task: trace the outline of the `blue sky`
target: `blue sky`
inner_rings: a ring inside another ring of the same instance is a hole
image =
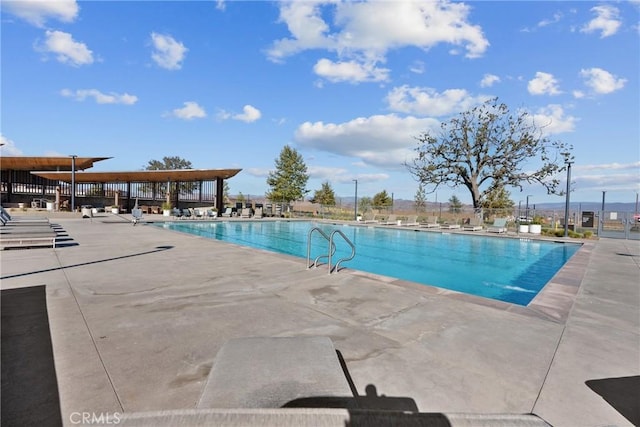
[[[369,197],[384,189],[398,199],[414,199],[418,184],[402,164],[415,156],[416,136],[428,129],[438,130],[439,123],[489,98],[496,96],[513,110],[522,108],[546,123],[549,137],[574,145],[573,201],[600,201],[604,190],[608,201],[633,202],[640,189],[640,2],[534,1],[501,2],[371,1],[365,2],[165,1],[2,1],[1,155],[48,155],[113,156],[95,166],[94,171],[142,170],[149,160],[176,155],[191,161],[195,168],[243,168],[241,173],[229,181],[232,194],[263,195],[267,189],[266,178],[284,145],[288,144],[300,152],[308,167],[311,194],[327,179],[340,197],[354,195],[354,179],[358,179],[358,194]],[[562,202],[565,198],[547,195],[542,187],[510,189],[513,201]],[[468,204],[471,200],[466,188],[439,188],[437,201],[445,201],[453,194]]]

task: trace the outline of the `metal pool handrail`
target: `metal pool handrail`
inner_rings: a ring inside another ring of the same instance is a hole
[[[354,258],[356,250],[355,251],[355,246],[341,230],[334,230],[330,235],[330,246],[335,245],[333,242],[333,238],[335,234],[338,234],[348,243],[352,250],[351,255],[345,258],[342,258],[337,261],[334,267],[335,272],[339,272],[339,266],[341,262],[348,261]],[[330,252],[328,261],[329,267],[329,274],[333,273],[332,272],[331,265],[331,254]]]
[[[335,243],[332,248],[331,245],[329,253],[325,255],[325,254],[317,256],[312,264],[310,264],[311,248],[311,240],[313,232],[316,231],[320,233],[329,243],[331,239],[323,230],[318,227],[314,227],[308,232],[307,251],[307,270],[313,266],[315,269],[318,265],[319,258],[323,258],[325,257],[329,258],[336,250]]]
[[[329,275],[334,271],[338,272],[339,263],[353,259],[355,255],[355,246],[341,230],[333,230],[329,236],[323,230],[318,227],[314,227],[308,232],[307,253],[307,269],[318,266],[318,261],[322,258],[327,257],[328,259]],[[331,266],[331,260],[336,250],[336,246],[333,240],[333,238],[336,233],[340,234],[353,250],[349,257],[339,259],[333,269]],[[310,264],[311,252],[311,240],[312,236],[315,231],[319,233],[329,242],[328,253],[317,256],[312,264]]]

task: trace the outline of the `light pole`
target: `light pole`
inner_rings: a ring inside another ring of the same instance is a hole
[[[529,197],[534,197],[531,195],[527,195],[526,198],[526,203],[525,212],[526,221],[529,222]]]
[[[75,196],[76,190],[75,179],[76,165],[76,161],[77,155],[70,155],[70,156],[72,160],[72,165],[71,186],[71,211],[75,213]]]
[[[606,191],[602,191],[602,203],[601,210],[604,214],[605,206],[605,197]]]
[[[571,164],[574,162],[566,161],[567,167],[567,173],[566,196],[565,208],[564,227],[564,237],[568,237],[568,222],[569,218],[570,200],[570,192],[571,170]]]
[[[354,212],[354,220],[358,221],[357,220],[358,212],[358,198],[357,193],[358,187],[358,183],[357,179],[353,179],[353,180],[355,183],[355,193]]]

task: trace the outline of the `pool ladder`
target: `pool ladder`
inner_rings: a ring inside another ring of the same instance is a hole
[[[328,236],[323,230],[318,227],[314,227],[308,232],[307,253],[307,269],[312,267],[316,268],[320,259],[324,258],[328,258],[329,275],[333,272],[338,272],[340,263],[353,259],[356,251],[355,246],[343,232],[339,230],[333,230]],[[317,232],[328,241],[328,253],[320,255],[315,258],[313,264],[310,264],[311,254],[311,240],[314,232]],[[332,257],[335,253],[336,247],[333,237],[337,234],[341,236],[351,248],[351,252],[350,256],[339,259],[332,268]]]

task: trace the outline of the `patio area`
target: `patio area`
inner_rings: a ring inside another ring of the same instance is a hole
[[[51,218],[67,235],[55,249],[26,249],[1,251],[3,364],[14,361],[16,378],[30,366],[14,360],[16,348],[23,348],[23,358],[43,367],[30,381],[47,381],[31,402],[71,426],[73,413],[122,413],[195,408],[218,350],[229,339],[243,337],[329,336],[341,354],[360,396],[375,390],[378,396],[409,399],[424,413],[472,413],[535,414],[554,426],[630,425],[639,418],[637,405],[628,401],[640,394],[640,241],[605,239],[590,242],[588,250],[568,266],[546,301],[571,299],[563,316],[555,316],[550,309],[514,306],[434,288],[347,270],[330,276],[325,269],[307,270],[304,260],[141,225],[132,227],[129,216],[105,214],[87,220],[71,214]],[[7,383],[3,367],[3,425],[17,425],[36,416],[30,411],[6,408],[7,403],[20,406],[20,390],[30,384]],[[38,345],[20,338],[34,330],[23,326],[30,322],[38,326]]]

